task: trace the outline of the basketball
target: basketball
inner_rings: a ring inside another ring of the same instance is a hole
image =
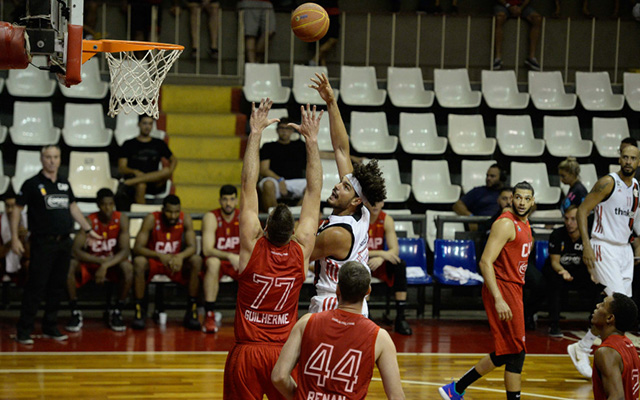
[[[305,42],[314,42],[320,40],[327,33],[329,26],[329,18],[327,13],[324,8],[314,3],[304,3],[295,9],[291,18],[291,26],[294,33],[299,39]]]

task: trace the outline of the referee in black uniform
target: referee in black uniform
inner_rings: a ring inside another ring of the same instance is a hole
[[[100,238],[78,208],[68,180],[57,175],[61,162],[59,146],[54,145],[42,147],[41,156],[42,170],[35,176],[25,181],[17,197],[16,206],[11,214],[12,250],[19,255],[23,254],[24,248],[18,237],[18,225],[22,209],[27,206],[28,222],[31,233],[30,239],[31,247],[31,259],[27,282],[24,289],[20,317],[17,326],[16,340],[22,344],[34,344],[31,336],[40,302],[46,297],[46,305],[42,325],[43,336],[60,341],[66,340],[67,336],[60,333],[57,326],[57,314],[60,303],[65,293],[65,286],[70,262],[72,241],[70,235],[73,229],[73,220],[77,221],[85,232],[89,233],[89,238]]]

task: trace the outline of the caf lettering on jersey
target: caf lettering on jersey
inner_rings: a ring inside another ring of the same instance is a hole
[[[306,400],[347,400],[346,396],[342,395],[331,394],[327,394],[316,392],[310,391],[307,395],[307,396]]]
[[[215,247],[216,249],[221,250],[233,249],[237,247],[238,246],[240,242],[239,237],[220,237],[218,238],[217,239],[217,243]]]
[[[249,322],[260,324],[271,325],[287,325],[290,323],[288,314],[268,314],[250,310],[246,310],[244,315],[245,319]]]
[[[368,248],[376,249],[382,247],[384,239],[382,238],[377,237],[375,238],[369,237],[368,246]]]
[[[532,243],[525,243],[522,245],[521,256],[524,258],[528,257],[530,253],[532,245]]]
[[[156,242],[154,251],[155,251],[162,254],[173,254],[179,251],[181,243],[181,241],[177,240],[179,241],[161,242]]]
[[[97,240],[91,242],[91,253],[109,253],[113,250],[117,243],[117,239],[115,238],[104,240]]]

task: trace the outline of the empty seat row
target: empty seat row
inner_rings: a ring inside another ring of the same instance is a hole
[[[103,106],[99,104],[77,104],[65,103],[64,127],[62,130],[53,125],[52,104],[48,102],[30,102],[16,101],[14,105],[13,126],[9,128],[9,133],[14,144],[22,146],[37,146],[59,143],[61,132],[65,144],[72,147],[105,147],[110,145],[114,134],[113,130],[105,127]],[[116,142],[120,145],[139,134],[138,121],[138,115],[133,113],[129,114],[122,113],[117,115],[115,134]],[[155,122],[152,136],[164,139],[165,133],[156,129]],[[4,142],[6,134],[6,128],[0,126],[0,143]]]
[[[6,82],[7,91],[13,96],[20,97],[51,97],[54,93],[57,86],[59,86],[62,93],[65,97],[72,98],[95,99],[103,99],[107,94],[109,87],[109,83],[101,80],[99,69],[99,59],[95,56],[83,64],[81,70],[81,83],[68,88],[52,79],[48,71],[38,69],[38,67],[42,67],[47,65],[47,56],[34,56],[32,60],[32,64],[25,69],[19,70],[10,70]],[[0,91],[3,89],[0,84]]]
[[[625,97],[633,111],[640,111],[640,74],[624,73],[624,95],[613,93],[608,72],[576,72],[576,94],[566,94],[560,71],[546,72],[529,72],[529,93],[519,93],[515,71],[482,71],[482,91],[472,90],[466,69],[434,69],[434,91],[425,90],[421,68],[408,68],[388,67],[387,90],[379,88],[374,67],[341,66],[340,88],[333,91],[337,100],[339,96],[345,104],[356,106],[380,106],[384,104],[388,90],[390,100],[396,107],[415,108],[427,108],[432,106],[435,97],[443,108],[474,108],[480,105],[482,96],[491,109],[523,109],[527,107],[531,98],[536,108],[543,110],[574,110],[578,97],[585,109],[593,111],[609,111],[622,109]],[[278,104],[288,103],[292,89],[282,86],[279,64],[261,64],[247,63],[245,67],[244,95],[248,101],[256,101],[268,97]],[[315,74],[328,73],[327,67],[295,65],[293,72],[293,95],[298,104],[324,104],[317,91],[309,87],[311,77],[315,79]]]
[[[594,143],[601,156],[615,158],[619,156],[618,150],[621,140],[630,136],[626,118],[593,118],[593,142],[582,138],[578,118],[574,116],[566,117],[544,116],[543,139],[535,139],[530,115],[515,116],[498,115],[496,122],[496,138],[487,138],[482,115],[462,115],[448,114],[448,138],[438,136],[435,118],[433,113],[400,113],[399,137],[390,135],[385,112],[351,112],[350,127],[350,138],[352,146],[357,152],[365,154],[389,154],[395,152],[399,140],[404,151],[410,154],[445,154],[448,142],[457,155],[493,155],[497,143],[502,153],[511,157],[532,156],[536,157],[542,155],[546,146],[550,154],[557,157],[589,157]],[[320,151],[332,151],[328,115],[324,114],[321,120],[318,140]],[[262,135],[262,143],[278,140],[275,124],[267,128]],[[271,109],[268,118],[280,118],[288,116],[288,109]]]

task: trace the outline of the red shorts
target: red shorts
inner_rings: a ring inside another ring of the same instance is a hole
[[[487,287],[483,284],[482,296],[490,327],[494,341],[496,355],[513,354],[519,353],[524,350],[526,353],[525,336],[525,330],[523,304],[523,296],[522,285],[516,283],[497,280],[497,284],[503,298],[512,311],[512,319],[509,321],[501,321],[495,308],[495,302],[493,297]]]
[[[372,272],[372,276],[379,279],[384,282],[385,282],[388,287],[393,287],[394,281],[394,276],[387,268],[387,262],[384,262],[382,265]]]
[[[149,273],[148,277],[147,282],[150,282],[154,275],[165,275],[171,279],[171,281],[187,286],[189,282],[189,272],[188,268],[185,268],[186,260],[183,264],[183,268],[178,272],[174,272],[168,267],[163,264],[159,260],[153,259],[148,259],[149,265]]]
[[[262,400],[265,393],[269,400],[284,399],[272,383],[271,374],[282,348],[282,344],[240,344],[236,343],[227,356],[224,373],[224,384],[223,399],[228,400],[251,399]]]
[[[85,285],[90,281],[95,279],[95,275],[96,271],[100,268],[100,264],[88,263],[79,263],[79,269],[80,273],[76,275],[76,288],[79,288]],[[107,271],[106,280],[110,282],[118,282],[120,277],[119,272],[119,267],[117,264],[116,266],[110,267]]]

